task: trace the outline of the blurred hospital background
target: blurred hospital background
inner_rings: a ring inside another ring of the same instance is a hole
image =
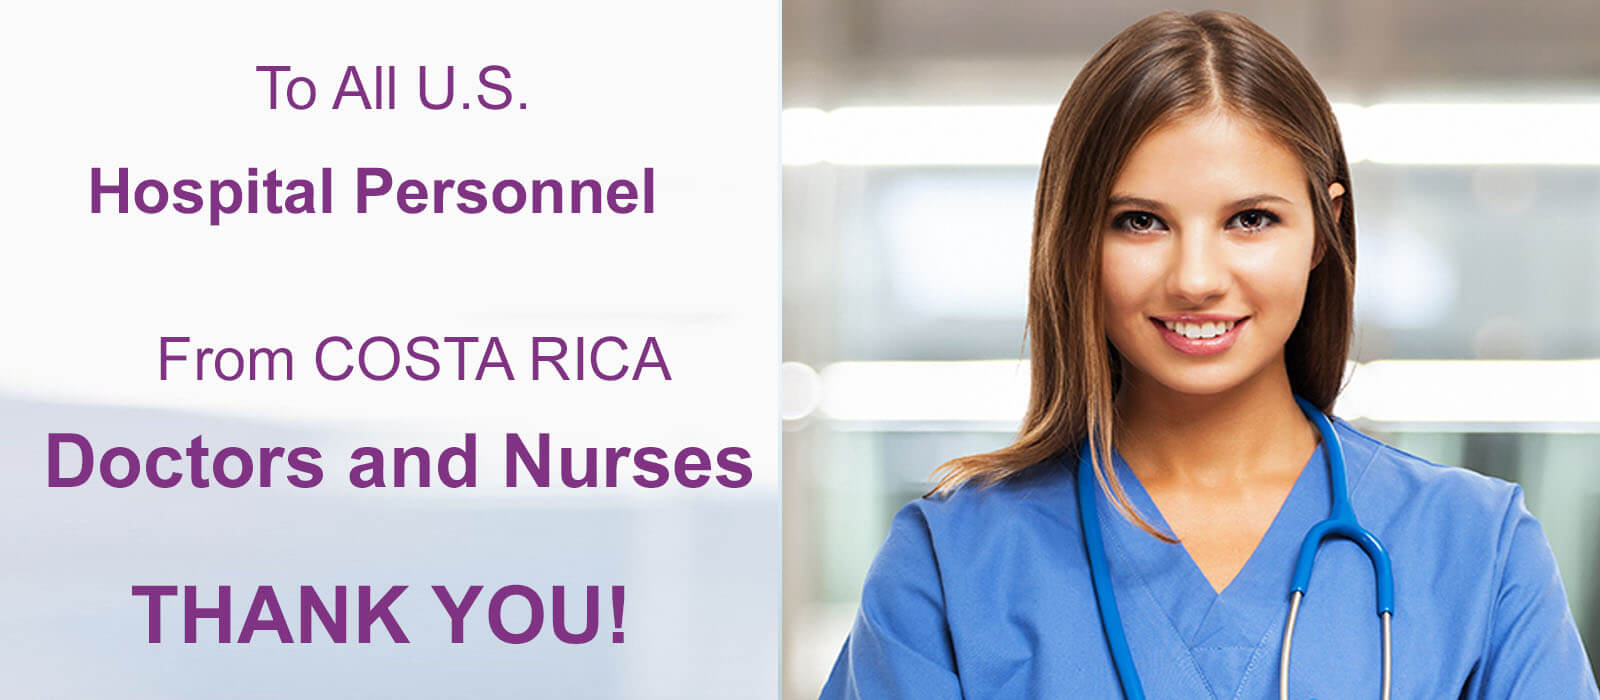
[[[1053,111],[1082,63],[1119,30],[1168,3],[916,0],[786,0],[784,8],[784,662],[786,699],[815,698],[852,623],[864,574],[896,508],[926,491],[932,469],[949,458],[1002,446],[1015,428],[1026,397],[1025,276],[1037,164]],[[1336,106],[1352,162],[1359,242],[1354,373],[1334,412],[1382,439],[1427,458],[1520,482],[1559,559],[1574,614],[1594,662],[1600,645],[1600,306],[1600,41],[1600,2],[1563,0],[1506,3],[1406,0],[1232,3],[1287,43],[1310,68]]]

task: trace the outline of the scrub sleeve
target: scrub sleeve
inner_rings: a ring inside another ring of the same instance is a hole
[[[1499,540],[1507,544],[1497,558],[1500,571],[1490,614],[1490,629],[1480,656],[1480,668],[1469,682],[1464,698],[1600,698],[1595,679],[1576,627],[1552,551],[1539,523],[1525,507],[1522,487],[1515,486]]]
[[[963,697],[955,669],[954,654],[947,622],[939,570],[927,522],[918,507],[902,508],[893,519],[888,536],[869,568],[856,620],[820,696],[821,700],[942,700]]]

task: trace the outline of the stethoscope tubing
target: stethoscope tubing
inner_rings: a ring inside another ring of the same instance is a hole
[[[1391,623],[1394,611],[1392,567],[1389,555],[1376,535],[1360,526],[1350,505],[1343,449],[1329,418],[1307,400],[1295,394],[1295,401],[1320,432],[1330,476],[1331,516],[1310,528],[1299,552],[1289,594],[1290,609],[1286,620],[1280,664],[1279,698],[1287,700],[1293,634],[1301,603],[1307,591],[1317,551],[1323,541],[1331,537],[1341,537],[1355,542],[1370,559],[1374,568],[1377,607],[1382,633],[1382,675],[1381,698],[1389,700],[1391,683]],[[1118,610],[1106,560],[1096,501],[1098,495],[1093,483],[1100,478],[1093,468],[1086,440],[1080,447],[1076,485],[1081,525],[1098,609],[1108,646],[1124,697],[1130,700],[1143,700],[1144,696]]]
[[[1144,693],[1131,656],[1108,571],[1096,503],[1097,489],[1084,487],[1094,477],[1088,449],[1081,450],[1078,471],[1077,494],[1086,550],[1090,564],[1091,577],[1103,629],[1124,696],[1128,700],[1144,700]]]

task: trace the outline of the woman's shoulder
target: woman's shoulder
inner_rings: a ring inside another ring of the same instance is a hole
[[[1010,519],[1024,513],[1057,512],[1063,504],[1073,504],[1075,473],[1065,457],[1050,458],[1024,468],[1001,480],[992,483],[970,480],[947,491],[928,495],[906,504],[901,511],[913,511],[933,525],[948,527],[972,527],[1001,518]]]
[[[1334,419],[1345,451],[1352,503],[1360,510],[1363,503],[1381,510],[1385,508],[1402,509],[1415,515],[1448,513],[1453,519],[1481,520],[1486,524],[1499,524],[1521,499],[1521,489],[1517,484],[1465,468],[1433,461],[1372,437],[1342,419]]]
[[[1530,549],[1548,552],[1549,546],[1536,520],[1526,507],[1522,488],[1515,483],[1467,469],[1430,460],[1368,436],[1340,421],[1346,452],[1351,503],[1363,525],[1379,534],[1391,550],[1428,570],[1453,571],[1457,577],[1481,579],[1486,591],[1497,588],[1507,562]],[[1464,584],[1457,587],[1464,592],[1473,588]]]
[[[1036,463],[994,483],[967,482],[949,491],[927,495],[905,504],[895,515],[891,524],[890,539],[917,542],[937,555],[965,559],[978,552],[1013,548],[1021,541],[1032,541],[1042,538],[1075,540],[1079,529],[1075,493],[1075,473],[1066,457],[1055,457]]]

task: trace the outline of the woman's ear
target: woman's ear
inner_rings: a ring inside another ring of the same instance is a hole
[[[1332,201],[1335,221],[1339,219],[1342,214],[1343,195],[1345,190],[1342,184],[1338,182],[1332,182],[1329,187],[1329,196]],[[1315,245],[1314,259],[1311,266],[1314,270],[1320,264],[1326,250],[1326,245],[1319,237]]]

